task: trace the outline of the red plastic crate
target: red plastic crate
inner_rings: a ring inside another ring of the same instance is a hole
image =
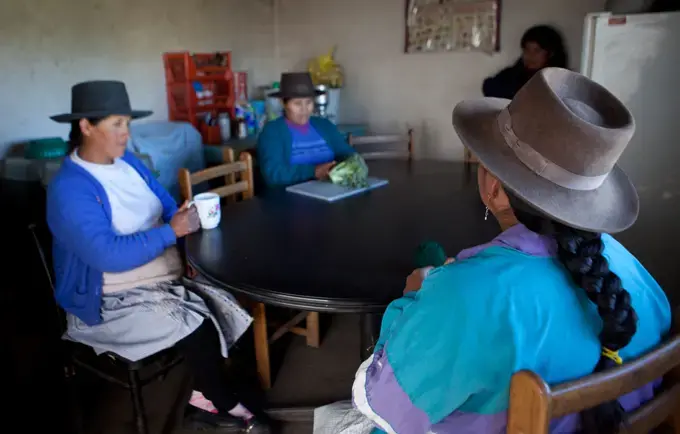
[[[233,80],[231,57],[231,52],[203,53],[198,53],[180,52],[178,53],[166,53],[163,55],[166,78],[166,83],[179,83],[190,81]],[[220,56],[222,61],[218,67],[214,61],[216,56]]]
[[[219,125],[206,125],[205,123],[201,123],[199,128],[204,144],[216,145],[221,143],[221,130]]]
[[[234,72],[234,83],[235,99],[238,101],[248,101],[247,82],[247,72]]]
[[[234,74],[231,68],[231,52],[207,53],[196,53],[183,52],[179,53],[165,53],[163,57],[166,79],[166,89],[169,119],[173,121],[186,121],[192,123],[199,131],[203,113],[211,113],[216,116],[220,113],[227,112],[233,117],[235,113],[234,105],[235,101]],[[193,84],[199,83],[204,91],[212,91],[212,96],[205,98],[199,98]]]

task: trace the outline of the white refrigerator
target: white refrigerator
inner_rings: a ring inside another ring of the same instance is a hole
[[[657,185],[667,184],[661,177],[668,177],[670,173],[680,173],[680,12],[669,13],[614,15],[607,13],[590,14],[585,18],[584,39],[581,67],[581,73],[603,85],[624,102],[633,113],[636,123],[636,134],[619,162],[639,188],[644,189],[651,180]]]
[[[633,181],[640,197],[640,213],[637,224],[616,237],[626,245],[651,272],[675,302],[680,302],[680,294],[677,284],[680,280],[680,270],[677,259],[678,231],[680,220],[680,11],[667,13],[619,15],[607,13],[590,14],[586,17],[581,72],[608,89],[625,103],[633,113],[636,123],[636,132],[630,144],[618,162]]]

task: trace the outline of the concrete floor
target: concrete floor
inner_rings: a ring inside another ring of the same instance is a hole
[[[276,343],[272,349],[274,367],[280,364],[272,390],[265,394],[269,409],[275,409],[276,418],[283,417],[282,434],[303,434],[312,432],[313,408],[325,404],[349,398],[355,371],[360,363],[359,348],[359,321],[356,315],[339,315],[325,318],[331,323],[318,350],[306,346],[303,338],[293,335]],[[82,425],[86,434],[116,434],[133,432],[131,406],[128,392],[100,381],[93,382],[80,380],[77,388],[83,419]],[[183,409],[179,403],[181,390],[186,389],[188,378],[185,368],[180,365],[168,374],[164,380],[151,383],[144,388],[144,397],[151,433],[163,433],[190,434],[194,432],[178,427]],[[251,383],[256,379],[250,336],[246,335],[235,352],[234,359],[238,365],[230,368],[246,376]],[[293,407],[304,408],[304,411],[289,412],[284,410]]]

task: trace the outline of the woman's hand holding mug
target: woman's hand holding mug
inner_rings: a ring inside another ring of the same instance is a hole
[[[180,238],[197,231],[199,229],[200,225],[198,214],[195,207],[191,207],[189,202],[186,200],[183,204],[171,219],[170,224],[177,238]]]

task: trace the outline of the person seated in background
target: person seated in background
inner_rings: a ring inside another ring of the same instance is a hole
[[[201,397],[211,401],[208,411],[196,410],[194,420],[260,433],[269,432],[266,422],[254,415],[255,407],[244,401],[227,379],[223,364],[227,351],[249,327],[253,319],[225,292],[182,276],[185,269],[177,242],[199,228],[196,211],[185,204],[180,208],[143,163],[126,149],[129,137],[129,121],[146,116],[152,112],[131,110],[125,84],[114,81],[89,81],[72,87],[72,113],[53,116],[54,121],[71,124],[69,154],[48,187],[47,202],[47,222],[52,233],[56,300],[67,313],[67,328],[64,338],[90,346],[98,353],[111,352],[131,361],[137,361],[174,346],[183,356],[195,382],[194,403]]]
[[[264,179],[268,187],[287,186],[314,179],[322,180],[327,178],[329,172],[338,160],[341,160],[355,153],[354,149],[350,146],[334,124],[324,118],[313,116],[316,96],[321,93],[314,88],[311,77],[308,73],[283,73],[281,79],[281,90],[273,96],[281,97],[284,108],[284,116],[266,124],[258,139],[257,149],[259,166]]]
[[[616,163],[634,133],[633,115],[615,96],[588,78],[565,69],[551,68],[541,70],[510,101],[493,98],[460,102],[453,111],[453,124],[460,138],[479,158],[478,189],[487,213],[479,218],[494,216],[503,232],[490,242],[461,251],[452,263],[441,267],[416,269],[407,279],[403,297],[391,303],[384,314],[380,335],[373,355],[360,366],[353,387],[354,406],[382,430],[392,433],[502,433],[506,428],[511,376],[519,370],[532,370],[551,386],[621,365],[654,349],[671,328],[670,303],[661,287],[639,261],[609,233],[618,233],[635,224],[640,204],[634,185]],[[630,411],[653,397],[657,381],[614,401],[551,421],[552,433],[610,434],[619,432],[623,410]]]
[[[550,26],[540,25],[531,28],[525,32],[521,40],[522,56],[513,66],[504,69],[496,75],[485,79],[482,86],[483,96],[512,99],[520,88],[538,71],[546,67],[568,68],[568,59],[562,36],[557,30]]]

